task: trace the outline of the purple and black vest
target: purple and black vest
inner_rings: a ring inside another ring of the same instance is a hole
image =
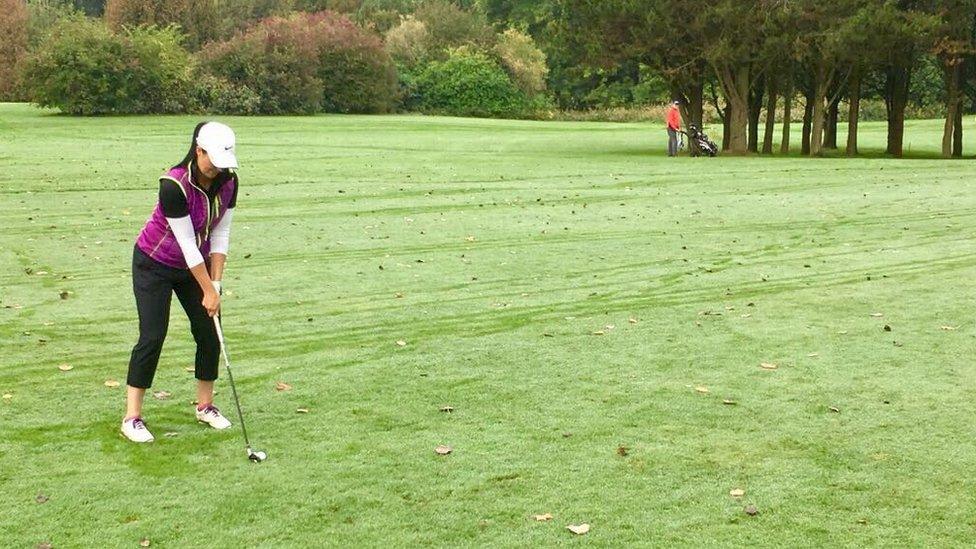
[[[189,214],[196,235],[197,245],[204,259],[209,256],[210,242],[210,232],[223,216],[234,195],[237,180],[235,176],[222,185],[212,201],[206,192],[193,181],[192,170],[187,166],[181,166],[170,170],[160,178],[175,181],[186,197]],[[153,213],[140,233],[136,244],[140,250],[153,259],[165,265],[175,268],[186,269],[187,265],[182,251],[162,211],[161,205],[157,203]]]

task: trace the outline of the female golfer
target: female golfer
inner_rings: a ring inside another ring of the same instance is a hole
[[[152,383],[168,327],[172,294],[175,293],[187,315],[196,344],[195,375],[197,382],[196,419],[218,429],[227,429],[231,424],[213,404],[213,387],[217,374],[220,346],[213,321],[220,308],[221,281],[229,245],[230,226],[239,186],[236,174],[235,135],[229,127],[216,121],[196,125],[187,156],[160,178],[158,203],[138,237],[133,256],[133,285],[139,321],[139,339],[132,351],[127,374],[127,409],[120,431],[133,442],[149,442],[155,440],[141,417],[144,394]]]

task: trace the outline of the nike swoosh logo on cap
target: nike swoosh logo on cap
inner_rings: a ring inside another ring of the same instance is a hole
[[[233,146],[229,146],[227,147],[223,148],[228,151],[234,148]]]

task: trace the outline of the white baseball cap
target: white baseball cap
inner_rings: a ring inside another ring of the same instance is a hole
[[[197,145],[207,153],[213,165],[221,169],[234,169],[239,168],[235,153],[236,138],[232,129],[227,125],[217,122],[207,122],[201,127],[196,140]]]

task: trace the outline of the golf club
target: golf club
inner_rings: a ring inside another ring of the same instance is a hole
[[[236,389],[226,348],[219,318],[215,315],[213,319],[225,364],[233,395],[245,442],[248,459],[254,462],[261,462],[268,458],[266,452],[253,450],[250,445]]]

